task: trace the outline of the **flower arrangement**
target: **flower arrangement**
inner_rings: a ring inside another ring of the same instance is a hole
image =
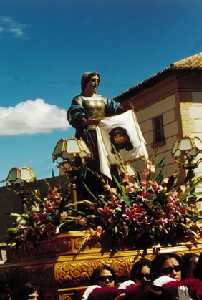
[[[196,204],[196,198],[193,189],[193,181],[190,190],[190,185],[180,186],[177,183],[177,178],[174,174],[168,178],[163,178],[162,169],[163,160],[158,165],[158,172],[150,161],[147,161],[147,165],[141,173],[137,172],[133,175],[123,175],[121,181],[117,181],[117,189],[112,188],[108,185],[105,185],[105,193],[98,198],[94,208],[94,214],[88,217],[88,222],[91,226],[86,239],[85,245],[99,239],[103,251],[110,251],[113,253],[118,250],[126,248],[133,249],[146,249],[158,244],[169,246],[177,245],[181,242],[187,242],[196,243],[200,236],[200,227],[196,220],[200,219]]]
[[[23,190],[19,193],[16,189],[16,193],[20,194],[24,206],[23,213],[11,213],[10,217],[14,219],[14,227],[8,228],[8,243],[15,244],[17,248],[22,246],[26,246],[27,243],[31,243],[35,244],[40,241],[54,236],[60,232],[69,230],[77,228],[80,230],[79,223],[77,227],[77,218],[75,217],[74,204],[70,200],[70,189],[63,189],[53,185],[50,185],[47,181],[48,189],[46,197],[43,197],[39,191],[40,190]]]
[[[49,186],[47,197],[42,198],[37,191],[33,191],[31,196],[25,200],[25,208],[23,214],[18,214],[12,213],[11,216],[15,217],[15,227],[9,229],[10,239],[18,245],[31,241],[36,242],[62,232],[67,232],[70,230],[85,230],[86,234],[83,246],[91,246],[99,242],[101,246],[102,251],[109,251],[112,253],[122,249],[146,249],[160,243],[162,245],[176,245],[182,242],[187,242],[196,243],[200,236],[200,228],[197,222],[200,218],[196,207],[195,196],[188,185],[180,187],[177,183],[177,177],[173,175],[168,178],[164,178],[162,172],[162,161],[157,165],[157,169],[149,160],[143,171],[130,175],[123,174],[119,180],[115,179],[115,186],[111,187],[108,183],[104,181],[103,190],[103,194],[95,197],[92,190],[92,196],[93,200],[85,200],[77,202],[77,209],[70,201],[70,194],[61,192],[58,188]]]

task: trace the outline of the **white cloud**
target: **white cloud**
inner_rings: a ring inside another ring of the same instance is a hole
[[[15,135],[28,134],[45,133],[49,133],[57,129],[62,130],[66,130],[69,125],[66,118],[66,111],[60,108],[55,105],[51,105],[47,103],[42,99],[37,99],[35,100],[29,100],[22,102],[18,103],[15,107],[0,107],[0,135],[2,136]]]
[[[26,25],[15,21],[15,20],[10,17],[6,16],[0,16],[0,34],[8,34],[16,38],[21,38],[25,36],[25,31]]]

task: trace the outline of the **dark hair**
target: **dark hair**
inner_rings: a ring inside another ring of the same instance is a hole
[[[152,281],[159,277],[161,274],[162,268],[166,260],[171,258],[175,258],[178,262],[180,266],[182,265],[182,261],[180,257],[180,256],[175,253],[160,253],[162,254],[158,254],[154,259],[151,264],[151,273],[150,271]]]
[[[194,275],[194,271],[196,267],[197,263],[198,260],[195,260],[199,258],[199,254],[195,253],[185,253],[182,258],[182,279],[188,278],[192,278]]]
[[[110,140],[111,143],[115,148],[118,151],[122,149],[127,149],[125,150],[129,151],[133,149],[133,146],[131,142],[126,129],[122,127],[115,127],[109,132]],[[114,139],[114,138],[118,133],[126,138],[126,140],[125,142],[121,144],[117,144]],[[115,151],[113,147],[112,148],[111,152],[114,153],[115,153]]]
[[[100,74],[96,72],[85,72],[87,73],[83,73],[81,80],[81,88],[82,92],[84,91],[86,86],[91,79],[93,77],[97,75],[99,79],[99,84],[100,82]]]
[[[134,264],[131,269],[130,276],[132,280],[139,279],[141,279],[142,273],[141,273],[143,266],[146,266],[150,267],[151,265],[151,261],[145,258],[143,258],[141,259]]]
[[[43,299],[42,294],[40,289],[32,284],[33,283],[27,282],[29,283],[24,284],[24,286],[20,289],[18,297],[20,297],[17,299],[22,300],[27,300],[27,298],[28,296],[36,291],[38,292],[39,296],[39,298],[40,300]]]
[[[96,268],[93,272],[91,276],[91,283],[93,284],[97,284],[100,278],[100,276],[103,270],[107,270],[111,272],[112,275],[114,280],[116,280],[116,275],[114,270],[108,265],[103,264],[103,265],[100,266]]]

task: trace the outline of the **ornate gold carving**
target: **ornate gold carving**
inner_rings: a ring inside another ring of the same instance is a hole
[[[129,274],[132,262],[133,262],[134,258],[135,257],[113,257],[111,258],[99,258],[91,259],[84,261],[85,260],[80,261],[64,262],[57,262],[54,267],[54,276],[56,281],[62,283],[62,282],[67,284],[70,283],[74,285],[83,284],[81,283],[85,282],[89,281],[91,275],[94,269],[98,267],[101,264],[108,264],[114,269],[117,274],[117,275],[122,276],[128,274]]]
[[[64,256],[62,259],[57,261],[54,266],[54,277],[56,282],[60,283],[64,283],[70,286],[77,286],[88,282],[94,269],[98,267],[101,263],[109,264],[115,271],[118,276],[124,276],[129,275],[130,271],[132,265],[135,261],[140,259],[140,257],[145,256],[150,259],[152,259],[156,253],[153,252],[153,249],[149,249],[146,254],[143,250],[137,251],[126,251],[118,252],[115,256],[111,257],[109,253],[102,256],[99,249],[87,249],[81,252],[78,256],[74,257],[68,257],[66,261]],[[200,252],[202,248],[202,244],[199,244],[198,247],[193,246],[190,250],[185,246],[172,247],[164,248],[160,247],[156,249],[162,253],[169,252],[177,252],[178,254],[182,254],[188,252]]]
[[[155,251],[149,248],[146,254],[143,250],[137,251],[120,251],[111,257],[109,253],[100,254],[100,248],[85,249],[78,254],[84,236],[84,232],[71,232],[68,234],[61,235],[51,240],[43,241],[38,249],[35,249],[35,257],[32,253],[24,252],[15,254],[13,263],[7,262],[4,265],[0,266],[0,279],[8,282],[15,278],[25,278],[32,282],[43,286],[45,291],[49,293],[50,287],[56,292],[57,288],[61,288],[65,286],[65,288],[60,294],[60,300],[71,300],[72,295],[70,290],[74,289],[74,291],[78,290],[80,286],[85,286],[89,285],[92,272],[96,268],[101,264],[109,264],[115,271],[118,276],[125,276],[129,274],[132,264],[142,256],[152,259],[157,252],[163,253],[168,252],[176,252],[180,254],[183,254],[187,252],[202,252],[202,243],[197,246],[198,247],[191,245],[190,248],[184,246],[163,248],[158,246]],[[45,298],[52,300],[56,298],[51,296]]]

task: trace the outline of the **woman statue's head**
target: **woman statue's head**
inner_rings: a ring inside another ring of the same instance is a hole
[[[82,93],[84,93],[87,87],[90,85],[90,87],[94,88],[96,92],[97,87],[99,86],[100,80],[100,75],[96,72],[86,72],[82,74],[81,83],[81,89]]]

